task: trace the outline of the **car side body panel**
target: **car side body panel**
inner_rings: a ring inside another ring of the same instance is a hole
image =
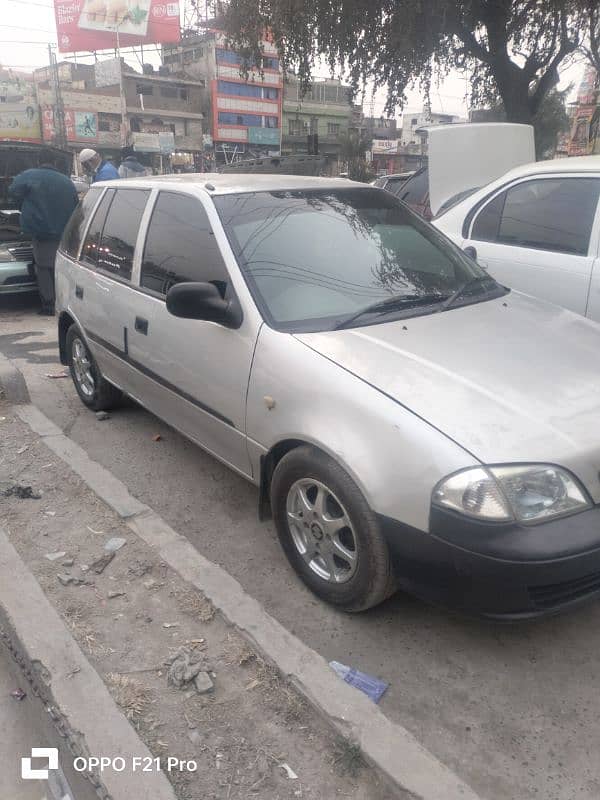
[[[319,354],[291,334],[278,332],[265,325],[261,330],[255,354],[248,394],[247,425],[250,452],[257,470],[260,457],[280,442],[291,439],[309,443],[324,451],[345,468],[360,488],[373,510],[424,531],[428,530],[432,487],[444,476],[456,470],[480,463],[457,444],[407,409],[326,357]]]

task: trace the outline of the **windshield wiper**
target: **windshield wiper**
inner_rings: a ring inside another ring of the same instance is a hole
[[[367,306],[335,325],[333,329],[338,330],[346,328],[363,316],[375,313],[379,313],[383,314],[391,311],[408,308],[420,305],[432,305],[447,300],[448,296],[435,293],[424,294],[397,295],[378,301]]]
[[[437,312],[442,312],[451,307],[459,297],[461,297],[466,290],[479,284],[485,281],[492,281],[495,285],[496,281],[489,275],[478,275],[480,276],[475,276],[466,281],[453,292],[450,296],[446,298],[440,306]]]

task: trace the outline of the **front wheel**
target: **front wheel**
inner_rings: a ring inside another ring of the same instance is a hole
[[[271,504],[280,542],[292,566],[313,592],[328,602],[348,611],[361,611],[379,604],[395,590],[395,582],[387,544],[374,515],[356,484],[340,465],[315,448],[305,446],[289,451],[277,465],[271,483]]]
[[[84,404],[95,411],[108,410],[118,405],[122,399],[122,393],[105,379],[100,372],[94,359],[77,326],[73,324],[68,330],[66,338],[66,349],[69,368],[72,379],[80,398]]]

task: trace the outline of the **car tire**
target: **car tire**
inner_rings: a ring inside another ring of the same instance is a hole
[[[86,406],[95,411],[109,410],[119,405],[122,400],[122,392],[106,380],[102,375],[77,325],[73,324],[67,331],[66,342],[67,360],[73,382],[81,400]]]
[[[374,514],[357,485],[344,469],[327,455],[310,446],[301,446],[287,453],[276,466],[271,483],[271,507],[280,542],[292,566],[309,588],[320,597],[331,604],[350,612],[363,611],[382,602],[396,590],[396,584],[387,543]]]

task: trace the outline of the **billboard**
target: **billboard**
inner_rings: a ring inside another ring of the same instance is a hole
[[[394,154],[398,152],[398,148],[399,140],[385,140],[373,139],[372,144],[372,154]]]
[[[121,47],[150,43],[172,43],[180,41],[180,13],[178,0],[54,0],[59,52],[89,51],[116,48],[118,30],[119,42]]]
[[[280,141],[280,130],[276,129],[257,127],[248,127],[248,139],[249,143],[254,144],[279,145]]]
[[[98,137],[98,116],[96,112],[90,111],[82,111],[64,108],[64,126],[67,141],[88,142],[92,143],[96,141]],[[42,117],[42,124],[44,139],[46,141],[51,141],[57,133],[57,126],[54,109],[51,105],[43,108]]]
[[[36,142],[41,142],[40,121],[38,108],[37,104],[24,106],[16,104],[3,104],[0,107],[0,140],[14,140]]]
[[[94,77],[96,88],[100,88],[117,85],[120,81],[121,62],[119,58],[97,61],[94,66]]]
[[[0,71],[0,95],[2,99],[0,106],[0,140],[13,140],[37,142],[41,142],[40,116],[33,83],[25,77],[16,73]]]

